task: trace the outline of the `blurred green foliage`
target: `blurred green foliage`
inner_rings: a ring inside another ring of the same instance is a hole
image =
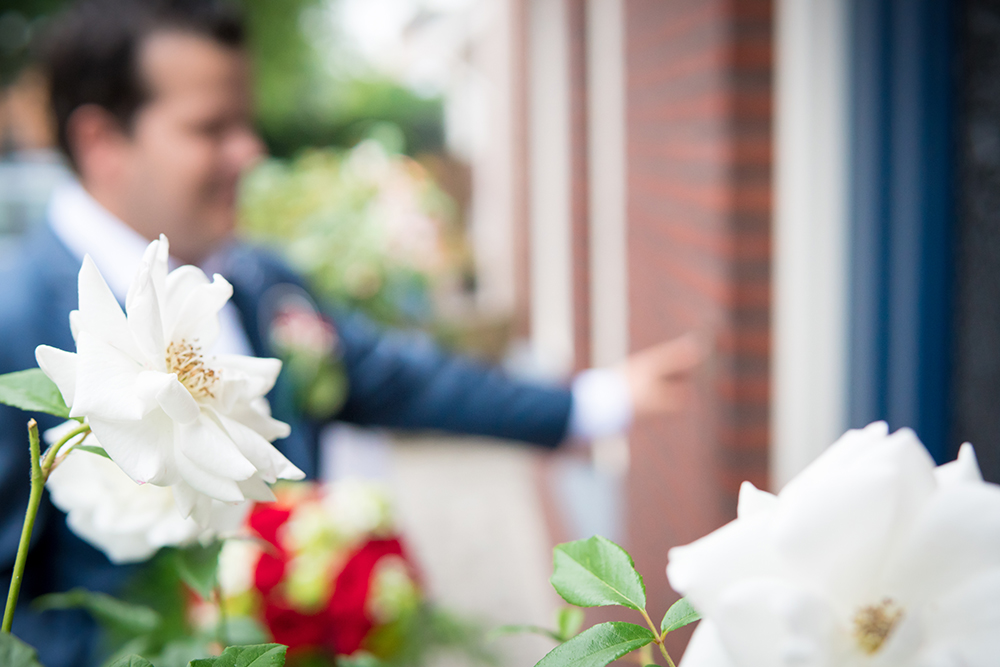
[[[68,0],[5,0],[0,8],[0,87],[10,84],[20,71],[30,60],[30,44],[46,17],[57,11],[66,4]]]
[[[269,160],[244,178],[240,206],[240,223],[245,235],[281,249],[287,260],[310,281],[317,293],[326,300],[363,311],[380,322],[393,325],[427,325],[435,319],[432,295],[436,287],[461,284],[463,275],[472,269],[453,200],[438,187],[424,168],[411,158],[386,152],[378,142],[369,140],[348,151],[331,149],[306,151],[294,160]]]
[[[410,155],[440,150],[443,143],[443,110],[441,97],[424,98],[390,79],[359,67],[336,21],[333,0],[241,0],[246,12],[250,46],[256,69],[256,88],[259,128],[272,154],[286,158],[305,146],[352,146],[369,134],[374,124],[389,122],[400,128],[404,141],[402,150]]]

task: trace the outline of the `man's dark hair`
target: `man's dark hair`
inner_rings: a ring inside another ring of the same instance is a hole
[[[224,0],[79,0],[54,20],[41,39],[40,56],[50,81],[51,101],[56,123],[59,146],[71,162],[75,164],[67,134],[67,122],[72,112],[83,105],[95,104],[109,111],[126,131],[130,130],[134,114],[147,101],[149,92],[141,74],[138,60],[143,42],[150,34],[167,30],[176,30],[204,36],[229,47],[238,48],[243,45],[244,31],[241,13],[233,4]]]

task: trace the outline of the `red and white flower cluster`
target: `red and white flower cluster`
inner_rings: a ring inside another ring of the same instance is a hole
[[[227,540],[220,559],[220,580],[230,613],[251,614],[267,628],[274,641],[287,645],[291,653],[349,656],[363,650],[381,658],[390,657],[397,648],[401,629],[419,609],[422,597],[418,577],[391,522],[388,499],[379,486],[361,481],[346,481],[326,486],[309,483],[287,483],[275,487],[277,502],[257,505],[247,519],[255,540]]]

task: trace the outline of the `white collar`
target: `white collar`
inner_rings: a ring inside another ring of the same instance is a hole
[[[104,278],[112,292],[120,302],[124,302],[128,289],[140,266],[149,241],[98,203],[77,181],[73,180],[58,187],[52,195],[48,209],[48,220],[57,236],[80,261],[89,254]],[[175,267],[178,263],[171,258],[171,265]]]

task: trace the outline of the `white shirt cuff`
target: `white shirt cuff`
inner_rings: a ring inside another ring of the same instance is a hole
[[[621,434],[630,426],[633,418],[633,405],[626,379],[623,373],[617,370],[604,368],[586,370],[577,375],[572,384],[572,404],[569,421],[568,435],[575,438],[590,440]]]

